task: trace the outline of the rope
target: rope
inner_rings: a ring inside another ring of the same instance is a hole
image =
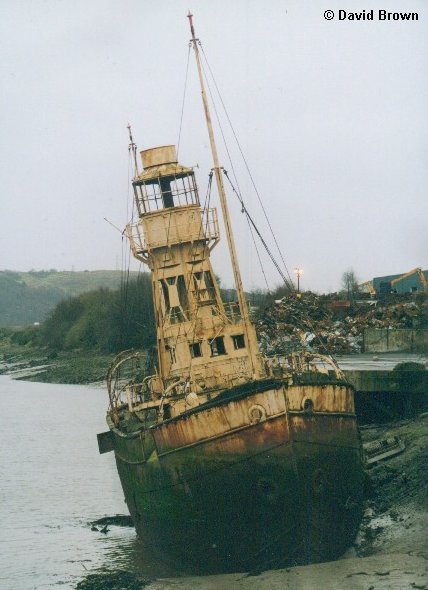
[[[126,313],[128,301],[131,252],[130,246],[126,247],[127,243],[124,235],[122,232],[121,257],[121,281],[120,286],[121,296],[120,300],[121,304],[120,338],[121,346],[124,346],[125,329],[125,325],[129,319]],[[131,149],[129,149],[128,167],[127,192],[127,219],[129,219],[129,210],[131,170],[131,164],[132,158],[131,153]],[[131,215],[131,223],[133,222],[135,209],[135,202],[132,198]]]
[[[238,189],[237,193],[242,201],[241,193],[238,180],[233,163],[228,147],[221,123],[220,119],[212,93],[208,78],[207,78],[203,63],[202,64],[202,68],[205,79],[206,84],[209,92],[219,128],[222,136],[223,142],[236,184]],[[247,221],[252,239],[256,252],[259,262],[262,273],[265,281],[268,293],[270,289],[260,256],[254,237],[252,229],[247,217]]]
[[[270,293],[270,289],[265,271],[262,262],[258,248],[255,239],[252,227],[247,216],[246,217],[246,218],[249,229],[253,243],[259,263],[261,271],[263,275],[265,282],[268,294]]]
[[[243,153],[227,112],[208,62],[200,42],[199,43],[203,54],[224,110],[239,148],[259,201],[269,226],[276,245],[288,276],[287,278],[281,268],[249,213],[245,205],[241,194],[234,187],[225,169],[224,173],[229,182],[241,205],[242,211],[246,214],[248,225],[253,227],[261,242],[286,286],[291,292],[295,292],[294,284],[291,277],[280,250],[259,194],[256,187]],[[208,79],[202,63],[202,68],[209,93],[228,157],[231,164],[233,173],[236,179],[236,177],[227,144],[213,97]],[[319,337],[307,313],[303,308],[303,312],[306,318],[306,325],[301,323],[301,327],[308,328]],[[320,341],[320,347],[327,353],[327,347]]]
[[[189,64],[190,58],[191,44],[189,44],[188,51],[186,69],[184,88],[183,95],[182,103],[180,120],[178,137],[177,144],[177,161],[178,159],[180,144],[181,134],[183,118],[185,103],[186,92],[187,88],[188,74]]]
[[[259,230],[251,216],[246,208],[245,204],[242,198],[236,190],[226,170],[224,170],[224,173],[231,186],[232,189],[235,194],[240,202],[242,208],[242,212],[246,215],[248,220],[251,224],[274,265],[284,282],[288,289],[293,292],[294,288],[293,284],[288,281],[281,268],[276,260]]]
[[[275,235],[266,211],[252,175],[248,164],[242,149],[236,133],[223,100],[214,76],[204,51],[202,44],[199,42],[202,54],[206,63],[224,111],[232,132],[237,145],[255,191],[260,205],[274,241],[291,285],[293,283]]]

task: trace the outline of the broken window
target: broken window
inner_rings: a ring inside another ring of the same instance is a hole
[[[193,172],[182,175],[178,175],[160,176],[156,178],[151,178],[134,185],[134,188],[139,187],[138,193],[136,192],[138,203],[142,202],[145,212],[195,204],[199,204],[199,198]]]
[[[188,302],[187,291],[183,274],[173,277],[169,277],[160,280],[163,298],[162,303],[162,309],[164,317],[168,317],[172,323],[178,323],[186,321],[187,319],[186,313],[188,309]]]
[[[191,358],[195,358],[202,357],[202,355],[201,344],[198,342],[194,342],[196,343],[191,343],[189,346]]]
[[[160,280],[163,298],[162,300],[163,304],[163,313],[164,315],[169,312],[170,308],[170,305],[168,288],[167,284],[165,280]]]
[[[238,334],[240,335],[236,335],[232,336],[232,339],[235,351],[236,350],[245,348],[245,338],[243,334]]]
[[[171,365],[176,363],[176,358],[175,347],[168,344],[167,343],[165,347],[168,352],[169,352]]]
[[[212,356],[216,356],[225,355],[226,353],[223,336],[219,336],[210,341],[211,355]]]
[[[179,275],[177,278],[177,288],[180,304],[184,311],[187,311],[189,306],[188,305],[188,297],[187,290],[184,277],[183,275]]]
[[[211,275],[210,271],[200,271],[193,274],[194,286],[196,293],[197,301],[207,303],[215,302],[216,298],[214,283]]]
[[[172,177],[162,177],[158,179],[164,208],[170,208],[174,207],[174,201],[171,186]]]

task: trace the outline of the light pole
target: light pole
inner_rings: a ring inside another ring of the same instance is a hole
[[[294,271],[297,277],[297,293],[300,294],[300,277],[303,272],[303,269],[299,267],[296,267],[295,266]]]

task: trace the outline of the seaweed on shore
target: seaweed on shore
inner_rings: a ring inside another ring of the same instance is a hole
[[[106,516],[89,523],[90,525],[95,526],[113,526],[130,527],[134,526],[130,515],[125,515],[117,514],[113,516]]]
[[[142,589],[153,581],[142,578],[128,571],[117,571],[113,572],[94,573],[89,574],[76,585],[76,590],[140,590]]]

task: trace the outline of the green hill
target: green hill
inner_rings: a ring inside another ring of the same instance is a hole
[[[60,271],[50,270],[48,271],[32,271],[28,272],[0,271],[0,327],[14,327],[27,326],[37,322],[42,322],[61,300],[67,299],[88,291],[92,291],[100,288],[111,289],[116,289],[121,285],[122,271]],[[132,272],[131,276],[139,274]]]

